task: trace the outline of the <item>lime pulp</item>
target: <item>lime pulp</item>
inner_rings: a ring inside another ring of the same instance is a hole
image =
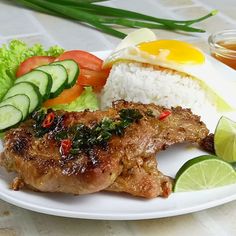
[[[222,186],[236,183],[236,172],[232,166],[228,163],[212,155],[203,155],[205,156],[200,156],[192,159],[188,161],[181,167],[176,176],[176,179],[174,187],[174,192],[181,192],[194,191],[214,188]]]
[[[228,162],[236,162],[236,122],[233,121],[223,116],[219,121],[216,128],[214,136],[214,144],[216,155],[224,160]]]

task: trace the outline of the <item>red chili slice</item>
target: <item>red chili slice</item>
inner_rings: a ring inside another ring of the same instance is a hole
[[[53,123],[53,122],[55,118],[55,114],[52,112],[51,112],[47,114],[42,124],[42,127],[45,128],[50,128]]]
[[[159,119],[160,120],[162,120],[169,116],[171,113],[171,111],[167,110],[165,111],[164,111],[160,114]]]
[[[72,141],[69,139],[63,139],[65,140],[61,140],[61,143],[60,150],[62,154],[63,155],[67,156],[69,153],[71,149],[72,145]]]

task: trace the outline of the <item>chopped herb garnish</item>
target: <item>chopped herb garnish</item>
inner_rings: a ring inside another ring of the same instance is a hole
[[[119,117],[115,119],[105,117],[103,120],[91,127],[87,126],[84,124],[78,124],[73,126],[69,128],[63,126],[63,117],[54,115],[52,121],[51,117],[53,112],[49,110],[46,115],[44,112],[38,112],[34,114],[32,118],[35,120],[35,124],[33,126],[36,136],[40,137],[47,133],[51,133],[56,141],[57,140],[60,146],[60,149],[63,156],[69,155],[75,155],[83,152],[89,155],[89,154],[94,147],[97,146],[105,148],[112,135],[122,136],[124,134],[124,130],[130,125],[135,122],[137,122],[144,116],[136,109],[123,109],[119,111]],[[45,120],[49,119],[50,125],[45,126]]]
[[[151,117],[155,117],[155,116],[152,110],[148,109],[145,113],[147,116]]]
[[[139,110],[135,109],[124,109],[120,110],[119,114],[121,118],[122,119],[131,123],[133,122],[137,122],[139,120],[143,117],[141,113],[140,114]]]
[[[36,121],[35,122],[33,126],[33,128],[35,132],[35,136],[37,137],[41,137],[45,134],[51,132],[53,133],[53,136],[58,140],[57,135],[63,131],[62,124],[61,124],[63,119],[62,118],[61,116],[55,116],[55,113],[50,109],[49,109],[46,114],[44,111],[38,111],[34,113],[33,112],[32,119]]]
[[[69,138],[68,137],[68,131],[66,130],[62,130],[62,131],[55,133],[55,134],[54,138],[59,141],[65,139]]]

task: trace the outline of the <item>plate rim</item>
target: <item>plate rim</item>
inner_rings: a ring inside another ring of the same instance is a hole
[[[136,220],[149,219],[171,217],[195,212],[200,211],[214,207],[236,200],[236,192],[228,196],[225,196],[222,198],[203,203],[193,206],[189,206],[185,208],[171,210],[167,210],[158,212],[130,213],[101,213],[81,212],[61,209],[57,209],[44,206],[40,205],[33,204],[28,202],[23,202],[23,201],[13,197],[12,195],[7,195],[7,193],[0,191],[0,199],[21,208],[29,210],[40,213],[46,214],[63,217],[74,218],[86,219],[101,220]],[[102,51],[90,52],[98,56],[106,55],[112,51],[110,50],[106,50]],[[212,61],[216,61],[216,60],[208,55]],[[229,70],[229,67],[225,66],[226,69]],[[172,197],[175,194],[179,193],[172,193]],[[225,64],[219,63],[223,65]]]
[[[152,219],[156,219],[177,216],[192,213],[204,210],[218,206],[236,200],[236,192],[233,194],[220,199],[209,201],[211,202],[205,202],[201,204],[176,210],[167,210],[163,215],[163,212],[139,213],[129,213],[124,215],[124,213],[92,213],[78,212],[53,208],[38,206],[35,204],[25,203],[20,200],[18,200],[12,196],[7,196],[7,194],[0,192],[0,199],[5,201],[18,207],[36,212],[51,215],[62,217],[73,218],[83,219],[100,220],[137,220]],[[219,189],[236,186],[236,184],[231,185],[218,188]],[[201,190],[204,191],[209,191],[207,190]],[[179,194],[177,193],[171,193],[174,194]],[[184,193],[179,193],[182,194]]]

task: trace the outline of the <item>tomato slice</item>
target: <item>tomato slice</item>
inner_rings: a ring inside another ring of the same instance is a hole
[[[66,104],[71,102],[76,99],[76,98],[80,96],[80,95],[83,91],[83,87],[78,84],[75,84],[72,88],[68,89],[65,89],[58,97],[51,99],[47,100],[43,105],[45,107],[49,107],[61,104]]]
[[[88,52],[80,50],[70,50],[72,51],[67,51],[65,52],[56,59],[56,61],[60,60],[71,59],[75,60],[79,66],[80,68],[80,74],[76,83],[82,86],[93,86],[93,88],[97,91],[101,90],[101,89],[105,84],[110,71],[110,69],[103,70],[102,68],[103,60]]]
[[[95,71],[98,71],[102,69],[103,60],[88,52],[80,50],[70,50],[72,51],[67,51],[65,52],[56,59],[56,61],[59,61],[68,59],[72,59],[77,62],[81,69],[87,69]]]
[[[93,87],[93,92],[98,93],[100,93],[103,88],[103,86],[95,86],[97,87]]]
[[[21,63],[16,73],[16,77],[19,77],[29,72],[33,69],[40,66],[49,64],[49,63],[53,62],[56,58],[51,56],[34,56],[27,59]]]
[[[81,69],[80,72],[80,74],[78,78],[77,83],[78,84],[82,86],[87,86],[100,87],[105,85],[107,78],[109,74],[109,72],[108,70],[100,71],[93,71],[85,69]]]

